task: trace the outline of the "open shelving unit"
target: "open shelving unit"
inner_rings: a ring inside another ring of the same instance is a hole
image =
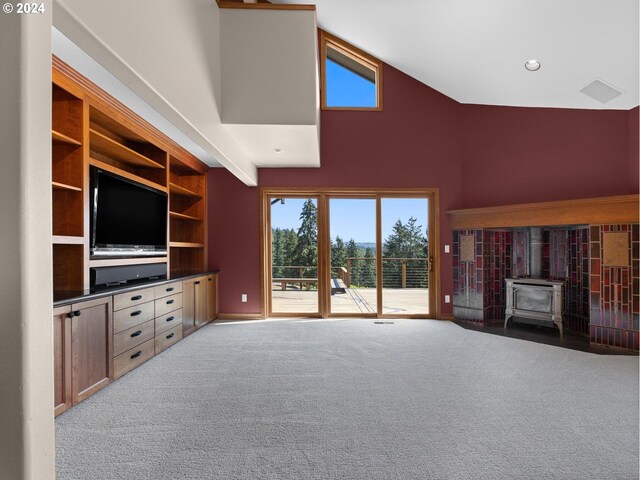
[[[84,285],[84,176],[83,153],[83,99],[53,83],[52,89],[52,239],[54,282],[54,289],[65,290],[81,289]]]
[[[171,273],[206,269],[206,176],[207,166],[94,84],[54,56],[53,61],[52,106],[52,174],[53,214],[52,240],[54,271],[54,290],[78,290],[90,288],[90,268],[95,267],[157,263],[167,263]],[[169,252],[166,257],[139,258],[91,258],[89,237],[90,173],[91,165],[168,194],[167,233]]]
[[[170,254],[172,269],[174,265],[186,266],[186,269],[194,270],[206,260],[206,178],[192,167],[173,155],[169,155],[169,177],[170,233]]]

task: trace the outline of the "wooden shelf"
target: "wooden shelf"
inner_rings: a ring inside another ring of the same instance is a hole
[[[150,168],[155,169],[165,169],[164,166],[113,140],[110,138],[90,128],[90,148],[100,153],[136,167]]]
[[[183,242],[170,242],[170,247],[173,248],[204,248],[204,244],[203,243]]]
[[[84,245],[84,237],[74,236],[52,235],[52,243],[59,245]]]
[[[62,143],[77,146],[82,146],[81,142],[78,141],[72,138],[54,130],[52,130],[52,141],[58,143]]]
[[[52,181],[52,188],[56,190],[60,190],[75,191],[81,192],[83,190],[79,187],[77,187],[70,185],[58,182]]]
[[[183,196],[194,197],[200,199],[203,197],[197,193],[190,190],[174,183],[169,183],[169,188],[170,192],[174,194]]]
[[[166,187],[146,179],[137,175],[133,174],[114,166],[93,158],[90,158],[90,165],[95,166],[99,168],[110,172],[134,181],[148,186],[155,189],[165,192],[168,192]]]
[[[89,260],[89,266],[92,267],[116,266],[127,265],[152,264],[159,263],[168,263],[168,257],[137,257],[135,258],[109,258],[93,259]]]
[[[170,211],[170,217],[175,219],[193,221],[203,221],[199,218],[194,216],[186,215],[181,213]]]

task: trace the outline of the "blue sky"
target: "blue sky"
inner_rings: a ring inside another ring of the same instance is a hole
[[[327,58],[326,63],[327,101],[327,106],[340,107],[344,106],[351,107],[376,107],[376,92],[374,83],[354,73],[331,60]]]
[[[375,199],[330,199],[330,224],[331,236],[334,240],[337,234],[347,241],[352,237],[357,242],[375,242]],[[383,238],[387,237],[391,232],[394,223],[399,219],[405,224],[411,216],[415,217],[425,232],[427,227],[427,199],[406,199],[382,198],[382,224]],[[297,230],[300,225],[299,216],[305,199],[299,199],[287,198],[284,205],[277,203],[271,207],[271,218],[272,228],[292,228]]]

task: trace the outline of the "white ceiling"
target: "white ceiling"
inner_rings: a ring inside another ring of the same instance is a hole
[[[274,3],[314,3],[317,7],[318,25],[461,103],[500,105],[597,109],[631,109],[639,104],[639,0],[308,0],[274,0]],[[596,78],[620,90],[623,94],[603,105],[579,91]],[[536,72],[528,72],[523,65],[530,58],[538,59],[543,66]]]

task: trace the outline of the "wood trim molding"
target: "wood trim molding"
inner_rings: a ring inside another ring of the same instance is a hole
[[[219,313],[215,321],[223,321],[230,320],[234,321],[253,320],[261,320],[265,317],[260,313],[251,313],[247,314],[233,313]]]
[[[145,120],[98,86],[56,56],[52,54],[52,72],[53,82],[59,84],[66,89],[72,84],[75,88],[71,87],[72,93],[85,91],[85,98],[93,105],[101,109],[117,113],[114,119],[132,129],[142,131],[150,141],[177,158],[185,164],[202,174],[206,173],[210,167],[186,150],[169,137],[152,126]]]
[[[219,8],[224,9],[235,9],[258,10],[286,10],[293,11],[297,10],[300,11],[316,11],[316,5],[306,4],[282,4],[260,3],[245,3],[241,1],[236,2],[232,1],[226,1],[216,0]]]
[[[452,321],[456,319],[452,313],[450,314],[442,314],[437,317],[438,320]]]
[[[383,111],[383,62],[375,57],[339,38],[330,34],[320,28],[320,77],[321,110],[327,110],[350,111]],[[331,107],[327,106],[326,97],[326,70],[325,63],[327,56],[327,46],[330,46],[371,69],[375,71],[376,97],[376,107]]]
[[[639,204],[640,196],[635,194],[616,196],[559,201],[509,205],[469,209],[451,210],[447,212],[450,216],[451,230],[465,229],[498,228],[509,227],[596,224],[638,223],[640,214]]]

